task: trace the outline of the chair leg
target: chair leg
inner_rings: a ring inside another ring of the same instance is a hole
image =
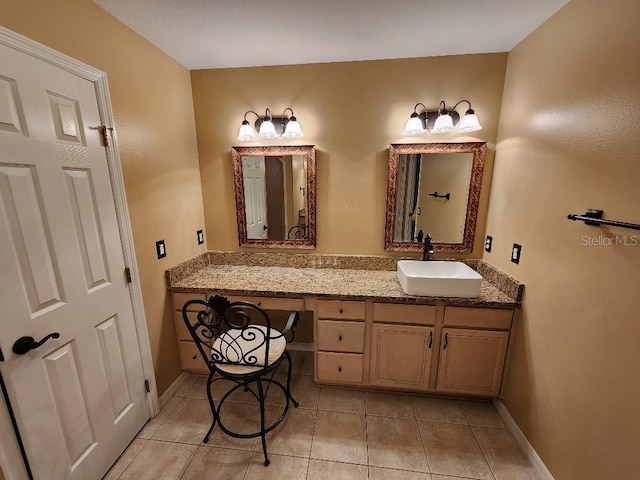
[[[261,438],[264,456],[265,460],[264,463],[265,467],[270,465],[270,461],[267,455],[266,439],[265,426],[265,396],[262,385],[262,381],[259,377],[256,381],[257,385],[260,407],[260,418]]]
[[[285,349],[285,354],[287,358],[289,364],[288,368],[288,372],[286,393],[289,398],[292,402],[295,408],[298,408],[299,404],[293,397],[291,393],[291,387],[292,365],[292,360],[290,355],[288,351],[286,350]]]
[[[213,398],[211,391],[211,386],[213,382],[213,378],[214,374],[212,372],[209,376],[207,383],[207,394],[212,414],[212,423],[210,427],[203,440],[203,443],[208,443],[211,434],[217,422],[218,417]]]

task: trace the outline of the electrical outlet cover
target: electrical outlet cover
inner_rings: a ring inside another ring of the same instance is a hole
[[[487,252],[491,252],[492,248],[492,236],[487,235],[486,237],[484,250]]]

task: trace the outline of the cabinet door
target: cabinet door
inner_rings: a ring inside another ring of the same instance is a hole
[[[442,392],[489,396],[497,396],[500,389],[509,336],[508,332],[445,328],[442,332],[442,341],[438,371],[437,390]]]
[[[370,384],[373,385],[424,390],[428,388],[429,374],[433,349],[434,328],[430,327],[383,324],[373,324],[372,331],[372,344],[370,366]]]

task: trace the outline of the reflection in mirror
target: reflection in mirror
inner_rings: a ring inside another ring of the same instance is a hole
[[[233,147],[234,178],[239,239],[240,246],[248,246],[273,248],[315,248],[315,150],[313,146],[272,146],[268,147]]]
[[[486,143],[445,143],[441,144],[423,144],[391,145],[389,152],[389,165],[385,235],[385,251],[420,251],[426,234],[431,234],[436,252],[453,253],[472,253],[486,147]]]

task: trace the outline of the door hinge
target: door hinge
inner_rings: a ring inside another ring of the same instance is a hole
[[[125,277],[127,281],[127,283],[132,283],[132,280],[131,271],[129,267],[126,267],[125,270]]]
[[[147,394],[148,393],[150,392],[150,385],[148,380],[146,379],[145,379],[144,383]]]
[[[102,125],[100,126],[95,126],[89,127],[90,129],[99,130],[101,136],[102,142],[102,146],[107,147],[109,144],[108,131],[112,131],[115,130],[111,127],[109,127]]]

